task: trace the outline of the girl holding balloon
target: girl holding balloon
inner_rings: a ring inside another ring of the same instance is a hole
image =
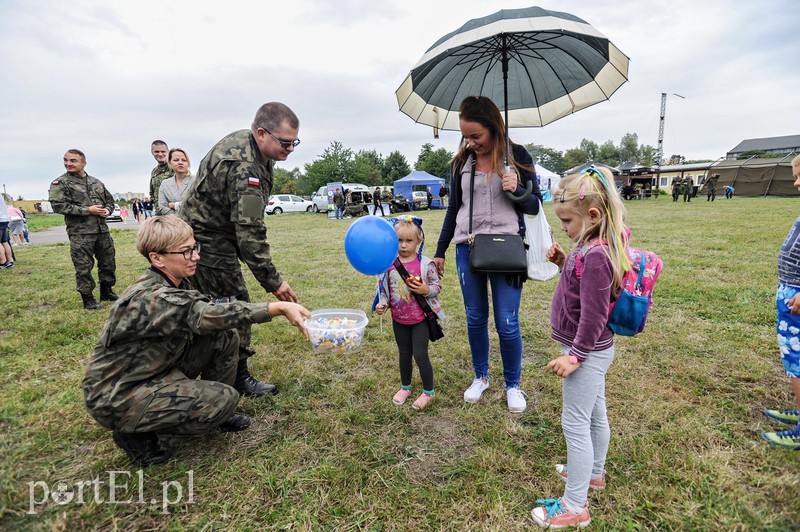
[[[381,315],[390,307],[394,333],[399,352],[401,387],[393,396],[393,404],[403,405],[412,393],[413,360],[417,363],[424,391],[411,406],[416,410],[422,410],[430,404],[434,397],[434,374],[428,352],[430,333],[425,313],[417,298],[423,299],[440,320],[445,318],[438,300],[441,285],[436,266],[432,260],[421,253],[425,237],[421,227],[422,218],[409,216],[388,219],[394,226],[398,241],[398,256],[393,265],[380,278],[372,310]]]

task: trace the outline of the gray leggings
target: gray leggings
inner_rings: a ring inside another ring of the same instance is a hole
[[[562,429],[567,443],[567,456],[568,478],[564,494],[567,505],[576,510],[583,508],[587,503],[589,484],[592,474],[599,475],[603,472],[610,439],[610,430],[606,413],[605,390],[605,375],[613,360],[615,352],[613,344],[609,349],[591,352],[585,362],[575,371],[562,381]],[[568,354],[568,348],[562,347],[563,352]]]

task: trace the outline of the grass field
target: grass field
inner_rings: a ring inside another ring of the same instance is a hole
[[[80,385],[85,363],[108,311],[82,311],[66,244],[32,246],[12,270],[0,271],[0,299],[3,310],[0,346],[0,530],[226,529],[515,530],[532,527],[528,514],[536,498],[559,496],[564,488],[552,467],[567,458],[560,423],[560,380],[542,370],[559,349],[549,337],[548,307],[556,281],[526,283],[523,293],[522,324],[524,350],[522,386],[530,398],[524,415],[508,414],[501,385],[494,384],[476,406],[463,403],[462,393],[473,379],[460,292],[455,279],[453,251],[449,250],[443,294],[446,338],[430,346],[438,391],[433,407],[421,413],[390,403],[400,381],[390,323],[372,314],[362,350],[344,355],[317,356],[297,331],[281,320],[254,327],[254,374],[282,388],[274,399],[243,399],[239,409],[254,418],[253,427],[240,434],[213,434],[179,443],[169,464],[137,472],[103,429],[84,410]],[[761,416],[762,408],[789,408],[793,403],[788,380],[781,372],[774,331],[774,298],[777,249],[800,210],[797,198],[755,198],[677,203],[664,199],[626,202],[635,244],[659,253],[665,264],[646,332],[638,337],[617,339],[617,356],[606,381],[612,434],[606,490],[589,494],[593,528],[600,530],[790,530],[800,524],[800,453],[769,446],[758,435],[763,431],[783,428]],[[307,308],[350,307],[369,311],[375,279],[356,273],[345,259],[342,243],[349,222],[327,221],[322,214],[294,214],[266,218],[275,261]],[[147,267],[134,250],[133,231],[115,231],[120,292]],[[428,255],[432,255],[443,216],[442,211],[424,211]],[[494,337],[491,358],[492,374],[501,381],[501,366]],[[271,300],[247,273],[254,301]],[[116,501],[109,502],[109,474],[117,470]],[[545,209],[561,243],[567,244],[549,204]],[[422,387],[415,372],[415,393]]]

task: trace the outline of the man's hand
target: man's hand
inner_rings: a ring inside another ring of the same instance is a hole
[[[88,212],[90,215],[97,216],[105,218],[110,214],[106,208],[97,205],[93,205],[88,208]]]
[[[299,301],[296,295],[286,281],[284,281],[279,288],[272,292],[275,297],[281,301],[287,301],[298,303]]]
[[[311,313],[301,305],[291,302],[285,302],[281,302],[269,303],[269,312],[270,316],[275,317],[282,314],[289,322],[300,330],[308,340],[308,333],[304,324],[304,320],[311,317]]]

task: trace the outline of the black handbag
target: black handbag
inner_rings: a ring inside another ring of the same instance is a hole
[[[433,310],[431,309],[424,296],[411,292],[424,312],[429,330],[429,339],[433,342],[444,337],[444,333],[437,316]],[[396,258],[394,262],[395,269],[405,282],[409,277],[409,274],[398,258]]]
[[[474,199],[474,179],[476,162],[473,158],[470,176],[470,195],[469,228],[468,227],[470,254],[469,259],[470,271],[477,273],[514,275],[521,274],[527,275],[527,256],[524,242],[521,236],[517,234],[481,234],[473,235],[472,230],[472,219]]]

